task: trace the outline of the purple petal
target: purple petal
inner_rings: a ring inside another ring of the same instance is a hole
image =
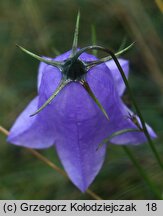
[[[110,76],[111,71],[106,68],[104,64],[94,68],[88,73],[87,77],[88,83],[89,83],[92,90],[103,106],[107,112],[108,116],[110,117],[110,121],[108,122],[104,121],[101,117],[101,120],[99,123],[104,129],[104,130],[100,132],[105,136],[109,137],[111,134],[121,130],[132,128],[137,130],[137,126],[128,118],[127,118],[129,110],[126,107],[119,96],[119,95],[115,86],[113,83],[113,79],[111,75]],[[146,137],[143,132],[129,132],[122,135],[116,137],[111,140],[113,144],[120,144],[122,145],[133,144],[131,145],[143,143],[147,141]],[[147,125],[148,131],[152,139],[156,138],[156,135],[154,131]]]
[[[53,128],[54,123],[54,119],[52,118],[53,114],[53,110],[49,110],[48,106],[38,114],[36,116],[30,117],[28,116],[34,112],[48,99],[49,95],[43,94],[41,93],[48,91],[51,97],[51,95],[58,85],[61,79],[61,74],[59,70],[55,67],[46,64],[41,62],[40,64],[38,76],[38,87],[39,97],[36,97],[27,107],[17,119],[10,131],[9,137],[8,138],[8,142],[13,143],[17,145],[25,146],[31,148],[47,148],[54,144],[55,135],[54,126]],[[61,56],[62,59],[67,56],[71,52],[66,52],[65,56]],[[45,58],[50,59],[52,58],[49,58],[45,57]]]
[[[48,106],[48,109],[53,111],[53,115],[49,116],[49,118],[54,119],[53,123],[55,127],[55,143],[57,150],[58,154],[65,169],[73,183],[82,191],[85,191],[93,180],[99,171],[103,163],[104,159],[105,152],[105,148],[102,148],[98,153],[96,150],[99,143],[102,139],[101,134],[94,136],[97,131],[102,127],[98,123],[103,113],[99,112],[100,110],[82,86],[78,83],[73,82],[67,85],[58,95],[45,109],[46,110]],[[56,68],[48,72],[43,76],[40,88],[40,97],[45,99],[49,97],[55,90],[60,81],[61,77],[60,72]]]
[[[69,177],[74,184],[83,192],[88,188],[101,168],[104,160],[106,149],[104,145],[98,152],[96,149],[98,144],[98,140],[91,136],[89,135],[86,139],[86,134],[84,134],[85,139],[80,140],[78,137],[78,130],[81,130],[84,125],[77,126],[69,124],[70,128],[68,130],[68,123],[66,126],[64,123],[63,127],[64,126],[60,132],[64,132],[65,134],[61,139],[60,135],[57,140],[57,144],[56,146],[57,152],[66,172],[67,172]],[[74,133],[74,137],[73,137],[68,133],[72,132]],[[90,132],[92,132],[91,129]],[[66,129],[66,134],[65,132]]]
[[[126,87],[119,71],[114,61],[112,60],[109,61],[105,63],[110,70],[114,80],[115,84],[116,87],[120,97],[121,96],[122,96],[124,92]],[[124,72],[126,76],[126,78],[128,78],[129,70],[129,62],[126,60],[122,59],[118,59],[120,64],[123,69]]]
[[[112,71],[104,64],[99,65],[91,69],[87,74],[86,78],[93,92],[103,106],[111,120],[109,122],[99,108],[80,84],[75,82],[69,83],[56,97],[50,104],[37,115],[31,118],[28,116],[44,103],[53,93],[61,81],[61,72],[56,67],[48,66],[44,67],[47,64],[40,66],[40,72],[38,77],[39,91],[39,98],[34,99],[26,109],[19,117],[11,130],[8,140],[11,142],[16,144],[34,148],[45,148],[50,146],[55,143],[58,154],[65,169],[73,183],[82,191],[85,191],[97,175],[103,163],[105,155],[106,149],[105,145],[97,151],[97,148],[102,141],[114,132],[130,128],[136,128],[136,126],[130,119],[126,118],[129,111],[125,106],[120,98],[120,96],[124,90],[124,86],[118,75],[113,76],[118,73],[112,64]],[[115,144],[138,144],[146,141],[146,138],[142,132],[131,132],[113,138],[111,142]],[[91,55],[82,54],[81,59],[89,61],[97,59]],[[68,58],[70,54],[70,51],[54,59],[59,61]],[[148,127],[149,132],[152,138],[155,138],[155,134],[152,129]],[[120,61],[126,72],[126,76],[128,72],[126,68],[129,66],[124,66],[122,61]],[[115,84],[115,82],[118,86],[118,90]]]
[[[38,74],[37,82],[37,86],[38,92],[40,87],[40,86],[42,78],[43,73],[46,71],[47,67],[49,67],[49,65],[43,62],[42,61],[39,65]],[[44,57],[44,58],[48,60],[52,60],[52,58]]]
[[[73,82],[67,85],[58,95],[48,106],[48,107],[52,109],[54,113],[52,118],[54,118],[55,130],[56,131],[55,138],[55,143],[58,154],[65,169],[73,183],[82,191],[85,191],[94,179],[98,173],[103,163],[105,154],[105,147],[101,148],[98,152],[96,150],[99,144],[107,135],[105,128],[100,126],[102,126],[109,123],[98,107],[90,97],[83,87],[78,83]],[[52,71],[46,72],[42,79],[40,90],[40,94],[41,98],[48,98],[56,88],[59,83],[60,79],[60,72],[56,69]],[[103,81],[103,73],[107,76],[106,83],[108,87],[108,91],[101,93],[105,99],[105,95],[111,94],[114,84],[112,81],[112,78],[108,72],[100,72],[104,69],[99,66],[98,65],[98,69],[93,70],[93,77],[95,77],[95,83],[91,83],[97,85],[100,79]],[[86,58],[87,56],[86,54],[81,56],[81,58]],[[88,56],[90,60],[93,56]],[[93,87],[98,90],[96,86]],[[103,91],[104,89],[102,84]]]
[[[63,89],[56,99],[53,103],[53,107],[54,111],[56,128],[55,143],[56,149],[62,163],[71,180],[81,191],[85,191],[94,179],[101,167],[103,163],[106,149],[104,147],[97,151],[96,150],[100,141],[103,139],[103,134],[100,132],[101,128],[99,121],[101,121],[101,116],[103,116],[103,113],[99,112],[99,109],[90,98],[86,91],[80,84],[76,83],[71,83]]]
[[[27,107],[20,115],[17,119],[10,131],[7,141],[14,144],[31,148],[47,148],[54,144],[54,138],[52,129],[50,123],[49,125],[49,120],[48,113],[44,111],[39,115],[33,117],[29,117],[29,115],[38,109],[38,97],[36,97]]]
[[[63,165],[71,180],[81,191],[85,191],[98,173],[103,163],[105,154],[105,146],[101,149],[97,151],[96,150],[99,144],[106,138],[113,133],[120,130],[137,127],[128,119],[125,116],[128,115],[128,110],[124,108],[124,105],[119,96],[111,72],[104,64],[95,67],[89,71],[86,78],[92,90],[109,115],[110,119],[109,122],[82,86],[78,83],[73,82],[67,85],[48,106],[53,111],[53,115],[50,117],[54,119],[53,123],[55,126],[55,143],[58,154]],[[58,85],[61,78],[60,72],[55,67],[52,71],[46,72],[42,79],[40,90],[40,94],[41,98],[49,98]],[[146,141],[146,138],[142,132],[130,132],[114,138],[111,141],[116,144],[138,144]],[[153,132],[149,131],[153,139],[155,137]],[[81,58],[87,58],[87,54],[83,54]],[[94,60],[92,56],[88,55],[89,60]]]
[[[55,119],[54,122],[56,132],[55,135],[55,144],[58,154],[65,169],[73,183],[82,191],[85,191],[94,179],[103,164],[105,152],[105,147],[101,148],[100,151],[96,151],[99,143],[103,138],[103,134],[100,132],[101,126],[99,123],[103,114],[98,107],[90,97],[83,87],[78,83],[73,82],[73,83],[68,84],[48,106],[48,107],[52,109],[54,114],[50,117]],[[48,98],[56,88],[59,83],[60,79],[60,73],[56,68],[52,71],[46,72],[46,76],[43,76],[40,89],[40,98]],[[93,57],[92,56],[88,56],[90,61]],[[82,55],[81,58],[86,57]],[[99,132],[97,135],[97,130]]]

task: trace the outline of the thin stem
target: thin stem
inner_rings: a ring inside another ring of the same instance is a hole
[[[157,198],[162,199],[162,197],[159,191],[155,185],[153,183],[148,177],[146,174],[146,173],[142,168],[132,153],[126,146],[124,146],[122,147],[132,162],[137,169],[139,173],[143,178],[145,182],[146,182],[149,187],[153,192],[156,196]]]
[[[151,138],[148,131],[144,120],[140,110],[134,97],[129,84],[124,72],[119,62],[114,54],[109,50],[107,50],[110,54],[115,62],[120,72],[127,89],[129,93],[130,97],[132,101],[136,111],[140,119],[142,126],[142,128],[147,139],[152,151],[153,151],[154,154],[161,168],[163,169],[163,164],[159,156],[157,151]]]
[[[3,127],[1,125],[0,128],[0,133],[1,131],[4,135],[8,136],[9,135],[9,131]]]
[[[92,50],[94,49],[103,51],[109,54],[112,58],[117,66],[118,69],[120,73],[128,91],[131,99],[136,111],[138,116],[139,116],[143,131],[148,141],[150,147],[156,158],[158,163],[163,170],[163,164],[156,149],[152,140],[150,136],[146,127],[146,125],[140,110],[134,97],[129,84],[124,72],[118,60],[113,52],[106,48],[99,46],[90,46],[85,48],[84,48],[79,51],[76,55],[75,57],[79,57],[82,53],[88,50]]]
[[[45,157],[35,150],[29,148],[25,148],[36,157],[46,164],[53,169],[59,173],[63,176],[68,178],[67,174],[61,169],[52,162]]]
[[[102,198],[98,195],[89,189],[87,189],[86,193],[88,194],[96,200],[102,200]]]
[[[45,157],[35,150],[28,148],[24,148],[27,150],[37,158],[46,164],[54,170],[66,178],[68,178],[69,179],[66,173],[67,172],[65,172],[52,162]],[[96,200],[102,200],[102,198],[95,193],[89,189],[87,189],[86,193],[90,195],[90,196]],[[1,125],[0,128],[0,133],[1,131],[4,135],[8,136],[9,135],[9,131],[3,127]]]
[[[85,62],[85,63],[87,70],[89,70],[93,67],[97,65],[108,61],[112,59],[112,56],[108,56],[94,61],[89,61]],[[136,42],[134,42],[128,46],[127,47],[122,49],[116,53],[115,52],[115,56],[117,56],[117,57],[122,54],[129,50],[134,44]]]

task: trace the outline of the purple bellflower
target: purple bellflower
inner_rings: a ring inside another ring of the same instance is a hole
[[[10,131],[7,141],[16,145],[30,148],[41,149],[48,148],[54,145],[63,166],[72,182],[83,192],[87,189],[100,170],[104,161],[106,150],[106,143],[99,148],[99,144],[110,137],[109,143],[120,145],[136,145],[147,141],[145,136],[141,129],[141,124],[139,118],[130,111],[123,102],[121,98],[125,90],[125,84],[114,61],[107,57],[99,60],[94,56],[86,53],[85,51],[95,49],[103,49],[97,46],[92,46],[81,49],[77,49],[77,44],[79,20],[78,15],[72,50],[69,51],[55,58],[40,57],[20,47],[24,51],[42,61],[39,67],[37,87],[39,95],[35,97],[17,119]],[[124,71],[127,78],[129,71],[129,61],[120,58],[119,62]],[[145,125],[151,137],[155,139],[156,135],[149,125]],[[116,134],[116,136],[111,135]]]

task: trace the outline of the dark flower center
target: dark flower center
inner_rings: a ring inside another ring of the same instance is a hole
[[[74,80],[72,81],[81,80],[83,76],[83,75],[87,73],[87,72],[86,68],[84,64],[81,60],[77,59],[74,60],[74,58],[70,58],[72,59],[68,59],[65,63],[63,67],[63,71],[62,71],[66,78],[69,79]]]

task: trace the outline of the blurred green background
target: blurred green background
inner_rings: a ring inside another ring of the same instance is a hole
[[[20,51],[15,45],[17,43],[34,52],[40,55],[55,56],[59,52],[65,52],[71,48],[77,12],[80,8],[81,14],[79,41],[79,47],[91,45],[92,36],[91,29],[92,24],[96,27],[97,44],[110,48],[116,52],[124,40],[126,40],[126,45],[136,40],[135,46],[123,56],[130,60],[130,84],[146,121],[151,125],[158,134],[158,139],[154,142],[161,158],[163,154],[163,75],[162,56],[163,50],[162,39],[163,35],[162,26],[162,14],[163,6],[158,1],[146,0],[113,0],[95,0],[26,0],[0,0],[0,124],[9,130],[18,115],[36,94],[36,86],[38,62]],[[6,143],[6,137],[0,133],[0,199],[92,199],[89,195],[80,193],[70,182],[45,164],[37,159],[23,148],[18,147]],[[110,145],[108,148],[108,153],[103,168],[93,183],[90,188],[104,199],[155,199],[155,196],[146,184],[121,147]],[[147,143],[139,146],[130,148],[152,181],[156,184],[160,191],[163,191],[163,175],[159,166]],[[62,167],[53,148],[46,150],[40,152],[61,167]],[[130,106],[131,102],[126,92],[124,99]]]

